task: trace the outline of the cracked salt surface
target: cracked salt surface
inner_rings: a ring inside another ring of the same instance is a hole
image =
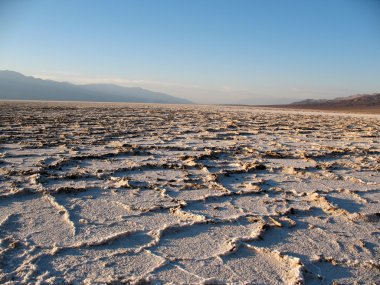
[[[1,102],[0,120],[0,283],[5,284],[194,284],[332,284],[380,284],[380,156],[380,116],[349,115],[314,112],[300,112],[229,106],[182,106],[170,105]]]

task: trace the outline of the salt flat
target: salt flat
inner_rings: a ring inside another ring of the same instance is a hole
[[[339,284],[380,284],[380,116],[339,114],[224,106],[58,103],[0,102],[0,283],[5,284],[195,284],[330,284],[335,281]]]

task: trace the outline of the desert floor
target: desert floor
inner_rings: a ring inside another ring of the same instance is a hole
[[[227,106],[53,103],[0,102],[0,284],[122,284],[126,283],[179,284],[225,284],[331,284],[334,280],[339,284],[380,284],[380,115],[354,115]]]

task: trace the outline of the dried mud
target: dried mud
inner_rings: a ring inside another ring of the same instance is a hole
[[[242,107],[121,104],[39,103],[1,102],[0,123],[0,284],[219,284],[332,284],[372,284],[380,284],[380,159],[379,116],[371,116],[296,112]]]

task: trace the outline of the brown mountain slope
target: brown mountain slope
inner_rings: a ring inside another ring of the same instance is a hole
[[[276,105],[270,107],[285,108],[300,109],[317,110],[336,111],[340,112],[357,113],[380,114],[380,93],[373,94],[362,94],[345,97],[342,97],[329,100],[325,99],[316,100],[314,99],[309,99],[285,105]]]
[[[295,106],[302,106],[328,107],[332,108],[337,107],[353,107],[357,108],[362,107],[371,107],[380,106],[380,93],[370,94],[372,95],[365,94],[355,95],[347,97],[342,97],[330,100],[314,100],[310,99],[298,102],[291,103],[290,105]]]

